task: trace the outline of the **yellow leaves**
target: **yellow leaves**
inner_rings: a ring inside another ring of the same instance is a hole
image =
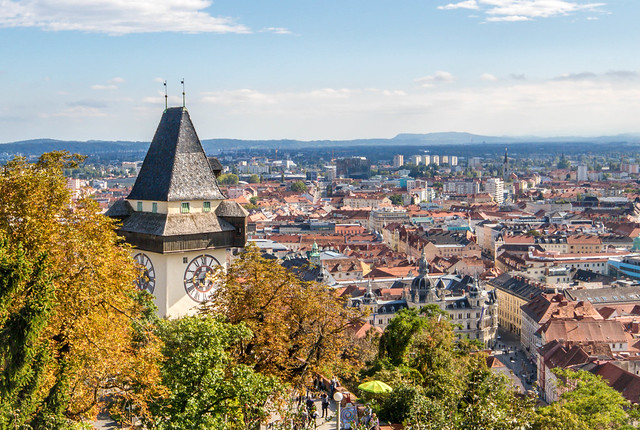
[[[59,363],[52,363],[52,372],[62,368],[61,361],[69,368],[70,386],[69,415],[81,414],[89,416],[95,411],[97,388],[116,381],[124,389],[135,385],[149,389],[139,389],[139,401],[150,392],[155,392],[158,380],[159,342],[152,335],[144,346],[133,347],[134,324],[140,314],[141,306],[134,301],[136,269],[128,247],[120,243],[111,220],[100,214],[98,205],[89,199],[73,202],[66,188],[66,180],[61,169],[78,162],[80,158],[64,153],[46,154],[34,165],[21,158],[14,159],[0,173],[0,236],[5,235],[12,249],[23,248],[27,257],[33,259],[42,253],[46,254],[51,268],[55,290],[54,312],[44,333]],[[50,387],[56,382],[52,378]]]
[[[253,338],[245,342],[241,353],[243,362],[254,366],[259,371],[278,376],[289,381],[302,378],[321,364],[336,361],[347,341],[345,330],[349,322],[357,316],[357,310],[344,308],[344,304],[331,290],[320,284],[303,282],[293,274],[275,262],[263,259],[255,247],[249,247],[230,267],[220,287],[205,311],[224,315],[231,324],[244,321],[254,334]]]

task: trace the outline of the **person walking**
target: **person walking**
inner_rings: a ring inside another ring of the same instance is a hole
[[[329,399],[327,394],[323,393],[321,397],[322,418],[328,418]]]
[[[315,407],[314,402],[311,396],[307,396],[306,404],[306,408],[309,413],[311,413],[312,408],[314,408]]]

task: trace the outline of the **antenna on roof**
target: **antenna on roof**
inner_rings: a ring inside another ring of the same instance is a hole
[[[185,88],[184,79],[184,78],[183,77],[181,81],[182,87],[183,107],[184,108],[186,108]]]
[[[164,83],[165,95],[165,112],[168,108],[168,97],[167,86],[167,82],[165,79]]]

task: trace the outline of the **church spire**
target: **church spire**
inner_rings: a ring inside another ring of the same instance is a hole
[[[214,173],[200,142],[188,112],[183,107],[171,107],[164,112],[135,183],[128,197],[129,200],[176,201],[221,200],[225,198],[218,186]]]
[[[428,262],[426,258],[425,251],[423,247],[421,257],[419,261],[419,275],[423,276],[427,275],[429,271]]]

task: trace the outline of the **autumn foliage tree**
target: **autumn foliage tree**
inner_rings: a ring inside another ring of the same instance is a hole
[[[205,312],[223,315],[230,324],[245,323],[254,336],[244,341],[239,351],[240,361],[267,375],[273,375],[287,381],[299,382],[321,366],[329,366],[339,360],[341,353],[348,342],[346,329],[361,314],[357,310],[345,307],[344,301],[337,296],[334,290],[315,282],[305,282],[276,262],[263,258],[256,247],[250,246],[235,260],[226,273],[218,273],[220,286],[210,303],[205,307]]]
[[[38,428],[63,428],[75,420],[93,416],[97,410],[100,388],[115,388],[142,415],[149,397],[160,395],[158,362],[160,357],[158,343],[142,317],[143,306],[134,287],[136,269],[127,247],[120,243],[111,220],[100,214],[98,205],[90,199],[71,200],[62,169],[74,165],[79,159],[66,153],[49,153],[33,164],[22,158],[16,158],[0,170],[0,268],[3,272],[0,295],[0,368],[4,379],[0,387],[0,405],[13,405],[13,411],[0,407],[1,419],[13,425],[27,424]]]

